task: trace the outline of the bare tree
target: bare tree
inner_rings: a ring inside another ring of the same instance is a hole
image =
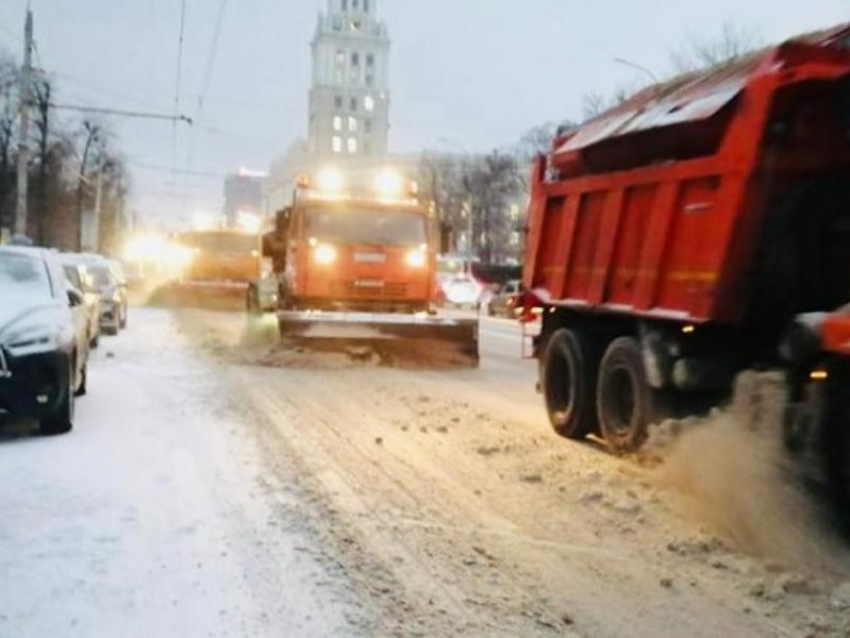
[[[678,73],[686,73],[700,69],[722,65],[737,60],[762,46],[764,42],[756,29],[742,27],[728,22],[723,25],[720,33],[716,37],[698,36],[692,36],[687,43],[671,54],[671,58],[674,70]]]

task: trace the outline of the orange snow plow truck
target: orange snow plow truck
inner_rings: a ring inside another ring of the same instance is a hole
[[[262,238],[258,232],[249,232],[239,229],[220,228],[208,230],[198,230],[181,233],[174,237],[173,241],[182,257],[178,279],[169,286],[167,290],[170,300],[177,304],[220,309],[247,310],[255,312],[271,310],[276,301],[276,289],[269,279],[270,269],[261,256]]]
[[[553,427],[561,435],[576,439],[598,433],[614,453],[632,453],[646,440],[651,422],[683,405],[690,409],[730,394],[737,374],[746,370],[777,370],[786,378],[785,439],[791,449],[816,451],[824,463],[818,464],[844,505],[850,505],[850,38],[850,24],[802,37],[710,70],[693,73],[647,89],[612,110],[557,138],[549,154],[536,160],[529,217],[529,243],[524,275],[526,319],[542,322],[532,348],[540,363],[540,385]]]
[[[327,169],[314,186],[304,177],[296,192],[293,205],[277,214],[275,230],[264,238],[264,254],[272,258],[279,285],[279,327],[282,338],[311,343],[337,343],[375,347],[379,352],[391,349],[404,352],[406,356],[462,365],[478,365],[478,318],[440,316],[433,307],[438,288],[436,273],[440,236],[435,216],[401,191],[401,176],[379,176],[376,182],[385,187],[373,193],[345,189],[343,174]]]

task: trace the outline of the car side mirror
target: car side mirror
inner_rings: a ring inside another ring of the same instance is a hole
[[[82,293],[75,289],[68,289],[67,293],[70,307],[76,307],[80,306],[84,303],[84,299]]]

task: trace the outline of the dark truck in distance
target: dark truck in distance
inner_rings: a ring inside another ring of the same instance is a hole
[[[635,451],[646,440],[649,423],[674,404],[696,406],[707,396],[728,394],[739,371],[777,368],[787,378],[787,439],[793,449],[814,449],[822,455],[822,467],[843,504],[850,502],[850,312],[842,308],[850,301],[850,24],[804,36],[701,73],[693,73],[643,91],[621,105],[555,140],[549,156],[539,158],[534,169],[524,281],[524,316],[542,318],[542,331],[533,343],[541,374],[540,383],[554,430],[574,440],[598,432],[615,454]],[[793,416],[817,414],[803,423]]]

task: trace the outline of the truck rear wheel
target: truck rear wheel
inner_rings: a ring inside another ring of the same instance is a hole
[[[584,438],[596,429],[597,421],[594,396],[595,382],[598,366],[598,359],[591,339],[578,331],[570,329],[559,329],[549,339],[544,355],[541,378],[546,404],[551,424],[558,434],[570,439],[579,440]]]
[[[618,338],[609,346],[600,365],[597,390],[598,420],[601,432],[610,450],[614,453],[620,455],[636,451],[646,440],[653,409],[652,389],[649,385],[639,344],[633,337]]]

